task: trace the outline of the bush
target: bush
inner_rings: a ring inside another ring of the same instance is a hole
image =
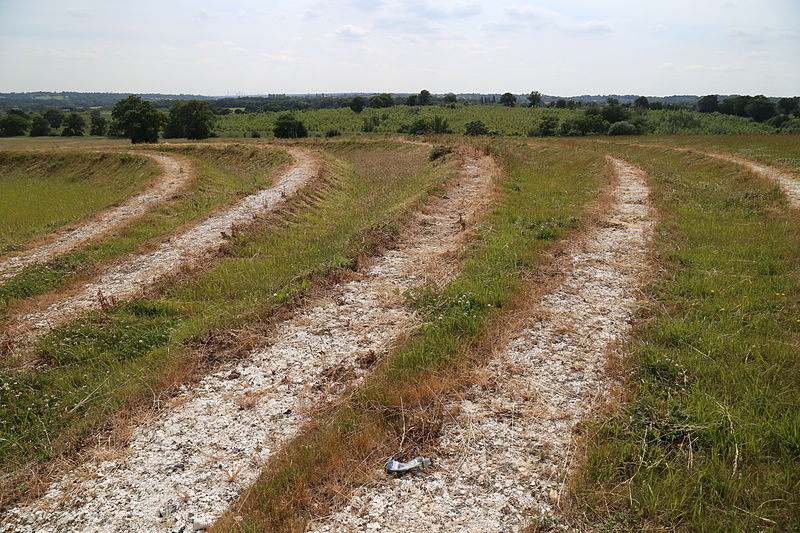
[[[618,135],[633,135],[637,133],[636,127],[629,122],[625,121],[616,122],[609,127],[607,134],[611,136]]]
[[[32,124],[29,135],[32,137],[42,136],[46,136],[50,134],[50,124],[48,120],[44,117],[40,115],[33,116]]]
[[[330,129],[326,131],[325,136],[329,138],[334,137],[341,136],[341,132],[337,129]]]
[[[260,138],[261,136],[259,132],[255,130],[254,130],[250,132],[250,137],[253,138]]]
[[[429,161],[433,161],[440,158],[444,157],[446,154],[451,153],[452,150],[448,147],[440,145],[436,145],[431,151],[429,155]]]
[[[465,126],[465,134],[473,136],[482,135],[488,135],[489,132],[487,127],[482,121],[478,120],[468,122]]]
[[[275,137],[282,138],[303,138],[308,136],[307,130],[304,124],[299,120],[290,114],[283,114],[278,117],[273,130]]]

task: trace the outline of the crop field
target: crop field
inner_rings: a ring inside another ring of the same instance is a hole
[[[576,110],[464,105],[296,111],[313,138],[289,141],[243,137],[271,131],[277,113],[230,114],[216,128],[228,137],[193,143],[180,139],[134,146],[107,138],[0,140],[0,531],[520,531],[581,530],[794,531],[800,520],[800,195],[800,135],[766,135],[760,124],[728,116],[647,112],[652,136],[527,137],[546,114],[569,119]],[[404,138],[395,133],[404,125],[438,115],[456,134]],[[431,462],[419,472],[388,473],[387,460],[410,461],[418,456]],[[478,119],[503,136],[463,137],[466,122]],[[704,131],[741,135],[674,135]],[[344,135],[323,139],[332,128]]]

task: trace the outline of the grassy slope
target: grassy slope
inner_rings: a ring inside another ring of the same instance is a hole
[[[610,150],[650,171],[655,203],[663,218],[656,231],[656,250],[664,271],[650,285],[654,303],[636,330],[635,339],[630,344],[628,402],[591,431],[586,461],[575,487],[578,501],[610,529],[675,528],[699,531],[774,529],[791,530],[800,526],[800,362],[797,356],[800,337],[799,275],[800,226],[797,212],[788,209],[776,185],[761,180],[733,165],[700,156],[660,149],[618,148],[597,145],[599,150]]]
[[[144,187],[155,178],[159,170],[157,164],[148,158],[125,154],[67,152],[49,153],[27,152],[0,152],[0,252],[21,249],[24,242],[87,216],[116,202]]]
[[[335,411],[323,417],[278,455],[248,494],[238,523],[229,515],[214,528],[220,531],[299,531],[308,514],[324,515],[327,506],[343,497],[353,485],[364,481],[389,454],[400,452],[412,456],[434,442],[441,419],[441,401],[459,388],[459,376],[466,366],[480,362],[481,356],[471,350],[485,334],[502,327],[504,312],[524,291],[525,283],[541,261],[541,254],[583,221],[584,210],[608,179],[604,159],[593,154],[565,152],[554,148],[531,148],[505,144],[495,147],[508,175],[502,197],[465,254],[463,272],[448,286],[438,291],[423,291],[412,298],[427,318],[422,328],[395,351],[358,392]]]
[[[350,263],[386,233],[403,210],[423,198],[427,190],[441,181],[453,166],[428,164],[426,148],[373,143],[368,146],[344,143],[327,147],[331,166],[339,173],[331,187],[319,192],[308,192],[283,223],[263,226],[255,233],[242,235],[230,244],[228,256],[194,280],[169,285],[161,298],[128,302],[107,311],[88,314],[54,331],[41,341],[35,353],[44,365],[35,371],[0,372],[0,467],[7,478],[0,501],[25,488],[24,482],[33,463],[69,451],[71,446],[127,405],[150,401],[202,363],[200,353],[190,348],[193,339],[264,318],[308,288],[308,278]]]
[[[30,266],[0,286],[0,319],[14,301],[61,288],[84,274],[94,265],[112,260],[124,254],[154,246],[154,240],[177,229],[181,225],[204,215],[236,198],[268,186],[272,180],[272,173],[279,166],[289,160],[285,153],[274,147],[238,146],[191,146],[180,147],[161,145],[157,149],[186,156],[196,164],[197,177],[186,191],[152,208],[142,217],[123,228],[113,237],[60,256],[45,264]]]

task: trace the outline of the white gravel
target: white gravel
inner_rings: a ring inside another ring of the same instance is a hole
[[[558,502],[568,478],[576,424],[589,416],[608,386],[603,376],[608,353],[624,340],[637,304],[638,286],[648,269],[647,248],[652,228],[647,201],[648,188],[642,172],[620,160],[609,158],[620,179],[604,221],[573,246],[562,259],[565,276],[554,290],[543,296],[508,342],[475,377],[475,384],[447,407],[453,418],[445,423],[433,465],[425,472],[392,478],[375,471],[374,482],[356,490],[344,508],[309,525],[308,531],[474,532],[517,531],[533,523],[567,528],[559,517]]]
[[[208,376],[180,394],[152,420],[135,429],[130,444],[110,460],[86,463],[53,485],[42,499],[8,511],[0,522],[0,531],[39,532],[72,531],[102,532],[190,531],[195,520],[207,524],[222,514],[259,473],[259,466],[309,420],[315,409],[359,382],[371,362],[382,357],[399,337],[420,322],[397,293],[412,287],[434,282],[451,273],[467,234],[461,221],[469,228],[488,204],[493,189],[494,161],[487,157],[477,161],[469,160],[442,198],[435,199],[425,211],[414,216],[396,248],[380,258],[357,279],[335,287],[321,299],[310,302],[277,328],[270,346],[250,354],[244,360]]]
[[[157,162],[161,169],[161,175],[155,183],[144,191],[125,200],[121,205],[104,210],[94,215],[88,220],[74,226],[69,226],[50,236],[46,237],[42,243],[18,253],[14,253],[0,259],[0,281],[10,278],[29,265],[47,262],[58,255],[71,251],[82,245],[111,233],[143,214],[153,206],[163,202],[188,185],[194,176],[192,165],[186,159],[162,154],[136,151],[131,153],[149,157]]]
[[[225,242],[225,235],[230,234],[232,227],[241,227],[252,223],[254,217],[268,212],[284,202],[313,177],[317,163],[313,157],[305,151],[293,148],[286,148],[295,160],[295,164],[279,178],[275,185],[248,196],[231,206],[202,220],[181,234],[173,236],[151,252],[126,256],[112,263],[96,280],[86,284],[75,293],[65,294],[43,309],[9,320],[6,333],[20,346],[28,345],[37,337],[82,312],[100,308],[100,292],[105,298],[123,300],[134,297],[166,275],[187,266],[195,265]]]

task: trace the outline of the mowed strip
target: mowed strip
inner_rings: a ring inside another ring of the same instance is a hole
[[[194,175],[193,168],[190,162],[183,158],[158,153],[142,152],[132,152],[146,156],[156,161],[161,169],[161,175],[155,184],[144,191],[129,198],[120,205],[103,211],[93,216],[88,220],[75,226],[67,228],[50,237],[45,238],[45,241],[26,250],[0,259],[0,281],[10,278],[28,266],[46,262],[61,254],[71,251],[91,241],[105,236],[128,223],[133,219],[142,215],[153,206],[163,202],[189,185]]]
[[[192,527],[220,516],[242,489],[256,478],[264,461],[311,419],[316,409],[358,383],[372,365],[391,349],[392,343],[421,322],[399,293],[413,287],[447,280],[457,268],[459,252],[475,224],[489,209],[498,170],[492,158],[465,154],[464,165],[444,195],[411,218],[395,249],[387,253],[352,281],[338,285],[319,299],[310,302],[279,327],[269,348],[252,353],[240,363],[214,373],[176,398],[158,420],[137,429],[133,440],[120,459],[84,465],[78,473],[55,484],[43,499],[27,507],[14,509],[5,517],[7,530],[55,531],[65,527],[85,531],[160,531],[165,527]],[[76,476],[83,480],[78,491],[73,481]]]
[[[589,416],[609,387],[603,373],[610,354],[625,337],[638,301],[640,283],[649,270],[648,244],[653,225],[647,201],[648,189],[644,172],[620,160],[609,158],[619,181],[603,220],[576,242],[553,268],[564,276],[538,303],[528,308],[520,330],[510,334],[510,341],[492,357],[487,367],[475,371],[473,384],[444,409],[451,414],[443,427],[430,471],[394,479],[378,472],[376,481],[356,490],[345,507],[309,526],[308,531],[514,531],[532,525],[530,518],[558,516],[558,502],[571,468],[576,425]]]
[[[282,203],[312,179],[318,170],[314,157],[307,151],[294,148],[286,148],[296,163],[279,178],[275,186],[250,195],[228,208],[203,220],[186,231],[167,240],[152,252],[127,257],[112,264],[94,281],[86,284],[76,293],[65,296],[45,308],[11,320],[7,327],[8,337],[18,346],[27,346],[43,333],[83,312],[101,308],[104,302],[129,299],[154,283],[160,278],[181,268],[194,265],[209,253],[224,243],[227,236],[234,232],[236,227],[242,227],[252,222],[255,217],[271,210]]]

